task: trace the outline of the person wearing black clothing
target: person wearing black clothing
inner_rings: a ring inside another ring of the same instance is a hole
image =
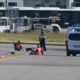
[[[44,34],[43,30],[41,30],[41,35],[40,33],[39,39],[40,45],[44,52],[45,50],[46,52],[46,49],[47,51],[45,42],[46,40],[46,36]]]

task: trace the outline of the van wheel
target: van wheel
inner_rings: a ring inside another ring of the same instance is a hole
[[[76,56],[76,53],[71,54],[74,56]]]
[[[70,56],[70,52],[68,50],[67,52],[67,56]]]

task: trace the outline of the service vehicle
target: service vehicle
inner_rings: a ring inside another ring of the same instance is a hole
[[[67,56],[70,56],[72,54],[74,56],[76,56],[76,54],[80,53],[80,27],[74,27],[72,30],[67,33],[66,38],[65,45],[66,43],[66,48]]]
[[[12,18],[8,17],[0,17],[0,32],[9,32],[7,33],[14,32],[25,32],[30,31],[32,26],[31,23],[31,19],[27,17],[23,16],[25,17]]]
[[[0,32],[10,32],[10,31],[9,18],[7,17],[0,17]]]
[[[38,8],[32,7],[14,7],[10,8],[0,8],[0,16],[4,16],[15,17],[16,16],[17,17],[21,17],[26,16],[34,19],[34,21],[36,17],[37,19],[35,23],[35,24],[39,23],[40,24],[44,24],[45,27],[49,27],[52,28],[53,31],[60,31],[61,29],[65,29],[70,26],[76,24],[80,23],[80,8],[75,7],[77,8],[70,8],[64,9],[66,8],[52,7],[36,7]],[[51,18],[52,18],[55,17],[55,24],[52,23],[48,24],[51,20]],[[38,18],[43,18],[41,20]],[[33,24],[34,26],[34,23]],[[50,26],[47,26],[48,25]]]
[[[17,24],[19,25],[15,26],[15,31],[18,32],[24,32],[31,31],[32,26],[31,22],[31,18],[25,16],[23,17],[19,17],[18,22]]]
[[[68,35],[70,31],[74,30],[74,27],[78,28],[79,26],[80,28],[80,24],[75,24],[73,25],[68,27],[66,33],[66,37]]]

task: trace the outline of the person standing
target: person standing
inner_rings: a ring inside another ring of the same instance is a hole
[[[45,31],[41,30],[41,35],[40,33],[39,39],[40,45],[44,52],[45,51],[47,50],[46,47],[45,40],[46,42],[46,35],[45,37],[44,32]]]

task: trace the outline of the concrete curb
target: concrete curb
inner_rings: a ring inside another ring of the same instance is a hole
[[[49,43],[51,44],[47,43],[46,45],[50,45],[57,46],[65,46],[65,43],[51,43],[53,44]],[[26,44],[33,45],[37,45],[39,43],[20,43],[22,44]],[[14,44],[11,42],[0,42],[0,44]]]

